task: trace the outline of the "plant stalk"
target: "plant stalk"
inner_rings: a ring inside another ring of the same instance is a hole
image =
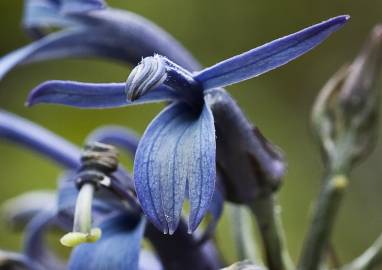
[[[264,246],[267,265],[269,270],[294,270],[295,268],[291,258],[287,250],[284,232],[281,222],[280,210],[275,203],[275,197],[267,195],[256,199],[250,207],[256,218]]]
[[[318,270],[319,268],[329,242],[336,216],[337,216],[339,206],[347,186],[348,180],[346,176],[342,174],[331,174],[326,180],[323,185],[317,202],[313,212],[313,217],[303,248],[298,269],[301,270]]]

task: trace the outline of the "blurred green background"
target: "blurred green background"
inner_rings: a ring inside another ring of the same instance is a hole
[[[257,125],[270,140],[282,148],[286,155],[289,166],[280,197],[289,246],[294,258],[298,256],[313,200],[316,196],[323,173],[323,168],[318,150],[310,130],[309,120],[311,107],[317,93],[330,76],[347,61],[351,61],[362,45],[371,28],[382,20],[382,1],[372,0],[322,0],[318,1],[298,0],[235,0],[138,0],[109,0],[110,5],[138,13],[156,22],[176,37],[205,65],[210,65],[220,60],[252,48],[263,43],[339,14],[349,14],[353,17],[347,26],[314,51],[282,68],[255,79],[228,88],[250,119]],[[127,79],[129,67],[99,60],[61,60],[24,66],[10,73],[0,84],[0,107],[30,119],[80,145],[90,131],[100,125],[112,123],[129,126],[141,134],[149,122],[160,109],[161,105],[149,105],[129,108],[106,110],[82,110],[64,107],[44,105],[26,109],[23,104],[30,89],[47,79],[66,79],[96,82],[118,82]],[[362,252],[382,230],[382,186],[380,161],[382,156],[381,143],[367,161],[353,172],[350,187],[346,195],[335,230],[334,245],[342,262],[346,261]],[[16,146],[0,141],[0,203],[25,191],[36,189],[54,189],[59,170],[53,163]],[[22,1],[1,0],[0,5],[0,56],[28,43],[29,39],[20,28],[20,20],[22,12]],[[0,248],[13,250],[20,247],[21,235],[8,232],[4,222],[0,222]],[[235,259],[232,252],[228,260]]]

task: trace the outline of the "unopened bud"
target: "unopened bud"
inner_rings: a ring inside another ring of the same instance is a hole
[[[364,48],[352,64],[344,67],[333,76],[319,94],[313,109],[312,119],[314,127],[322,145],[324,156],[329,166],[335,171],[341,171],[350,169],[361,159],[368,155],[374,147],[376,139],[378,109],[379,103],[379,95],[376,88],[376,83],[380,72],[382,52],[382,25],[378,25],[373,30]]]

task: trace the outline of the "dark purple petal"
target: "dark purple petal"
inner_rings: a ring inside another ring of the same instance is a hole
[[[79,246],[72,252],[69,263],[69,269],[74,270],[81,270],[85,269],[100,270],[108,269],[119,270],[123,270],[127,269],[132,270],[138,270],[139,257],[145,225],[145,221],[143,219],[138,221],[136,217],[124,215],[119,215],[104,222],[100,227],[102,230],[102,238],[95,243],[87,244],[82,244]]]
[[[208,89],[230,85],[255,77],[281,66],[293,60],[309,51],[321,43],[331,34],[343,26],[349,18],[349,16],[339,16],[312,26],[298,32],[276,40],[259,47],[216,64],[199,72],[195,75],[195,79],[203,84],[204,89]]]
[[[233,99],[223,89],[215,89],[209,91],[206,97],[207,103],[210,107],[213,113],[215,121],[217,150],[216,156],[219,175],[222,183],[226,191],[225,195],[227,200],[237,203],[248,204],[258,197],[273,191],[280,187],[284,175],[286,170],[286,164],[282,154],[276,146],[271,143],[262,135],[260,131],[249,122]]]
[[[186,191],[190,201],[189,231],[194,232],[207,210],[213,194],[216,174],[215,161],[215,132],[212,114],[208,107],[204,105],[201,113],[195,113],[183,103],[176,103],[163,111],[153,120],[145,132],[139,144],[136,155],[134,169],[135,186],[139,200],[145,213],[156,226],[165,233],[173,233],[178,225]]]
[[[45,129],[27,120],[7,112],[0,110],[0,137],[23,145],[37,152],[41,153],[59,163],[69,168],[77,168],[79,164],[79,151],[76,146],[75,146],[64,139]]]
[[[86,140],[88,142],[99,142],[113,145],[120,148],[124,150],[129,154],[134,157],[139,142],[139,138],[137,134],[129,129],[124,127],[118,126],[104,126],[97,129],[90,134]]]
[[[145,96],[134,102],[128,101],[125,91],[125,83],[86,83],[67,81],[48,81],[34,88],[28,98],[27,105],[30,106],[41,103],[59,104],[83,108],[109,108],[125,106],[170,100],[175,98],[173,91],[165,86],[161,86],[147,94]]]

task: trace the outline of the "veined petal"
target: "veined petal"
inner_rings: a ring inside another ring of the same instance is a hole
[[[26,231],[24,243],[24,253],[31,261],[38,262],[42,266],[43,266],[47,269],[57,269],[57,270],[66,268],[62,262],[46,247],[44,236],[49,227],[55,223],[56,217],[56,210],[53,208],[44,210],[34,217],[31,221],[26,228]]]
[[[240,82],[257,76],[281,66],[293,60],[309,51],[321,43],[331,34],[343,26],[349,18],[349,16],[339,16],[312,26],[298,32],[276,40],[259,47],[216,64],[197,73],[194,78],[203,84],[204,89],[208,89],[226,86]]]
[[[37,152],[41,153],[66,167],[74,169],[78,167],[80,154],[78,149],[73,145],[64,139],[41,127],[27,120],[10,113],[0,110],[0,138],[4,138],[14,142],[16,142],[28,147]]]
[[[200,113],[195,113],[183,103],[177,103],[170,106],[158,115],[151,123],[145,132],[139,144],[136,155],[134,169],[135,184],[138,198],[144,211],[157,228],[166,233],[172,234],[178,225],[186,191],[188,192],[191,208],[189,220],[189,230],[194,231],[207,210],[213,194],[216,174],[215,163],[215,133],[212,115],[208,107],[204,105]]]
[[[64,13],[65,14],[70,14],[83,13],[91,11],[98,10],[102,9],[106,7],[106,5],[105,1],[101,0],[63,0],[60,6],[60,12]]]
[[[127,269],[132,270],[138,270],[139,255],[145,226],[145,221],[142,219],[140,220],[133,216],[123,215],[119,215],[104,222],[100,227],[102,230],[102,238],[95,243],[87,244],[82,244],[73,251],[69,263],[69,270],[76,270],[90,269],[94,270],[104,270],[108,269],[123,270]]]
[[[210,239],[210,237],[214,235],[215,230],[221,216],[223,212],[224,206],[224,196],[220,189],[220,187],[217,181],[215,188],[213,196],[210,205],[209,204],[208,212],[211,216],[211,220],[210,220],[208,225],[203,233],[202,237],[200,238],[200,242],[204,242]]]
[[[139,142],[139,138],[137,134],[131,130],[127,128],[119,126],[106,126],[98,128],[89,135],[86,141],[89,142],[99,142],[113,145],[121,148],[134,157]]]
[[[161,86],[147,94],[145,96],[134,102],[128,101],[125,91],[125,83],[86,83],[67,81],[48,81],[36,87],[29,95],[27,103],[30,106],[41,103],[45,103],[58,104],[83,108],[109,108],[163,101],[175,99],[175,93],[167,87]]]

